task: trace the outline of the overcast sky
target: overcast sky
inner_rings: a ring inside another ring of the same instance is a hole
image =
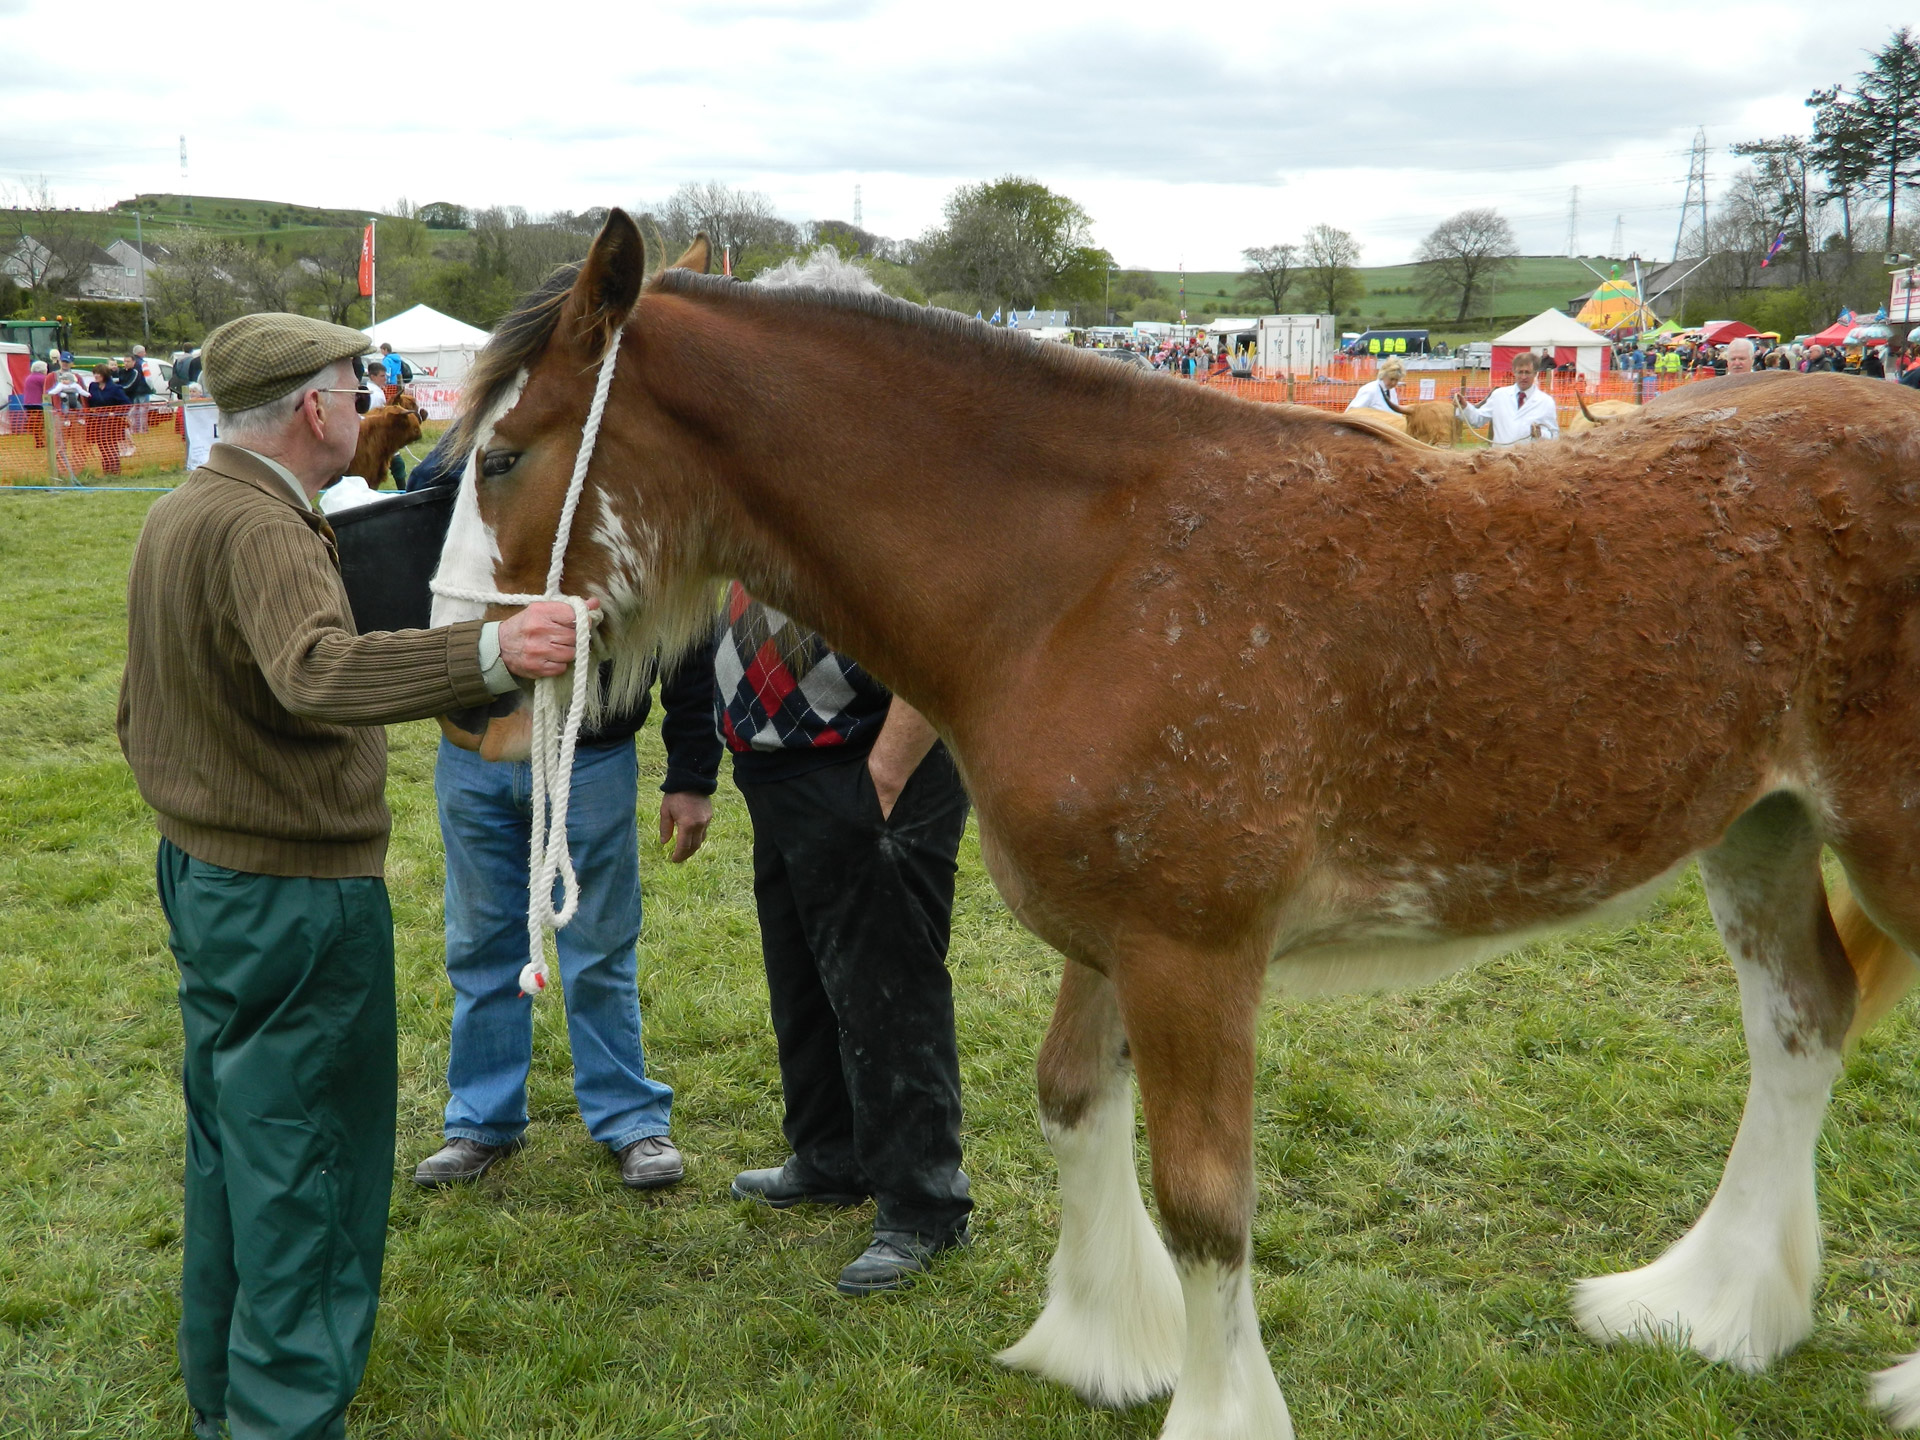
[[[45,175],[61,202],[96,207],[149,190],[386,208],[398,197],[546,209],[644,203],[694,179],[762,189],[789,219],[850,218],[859,183],[867,228],[896,237],[923,232],[955,185],[1017,172],[1072,196],[1094,217],[1095,236],[1124,266],[1239,268],[1242,247],[1292,240],[1322,220],[1354,232],[1367,265],[1404,261],[1435,222],[1469,205],[1493,205],[1510,219],[1525,253],[1566,252],[1569,187],[1579,185],[1579,248],[1602,254],[1623,217],[1625,248],[1653,258],[1672,253],[1693,131],[1706,126],[1715,187],[1731,174],[1730,141],[1807,127],[1806,92],[1851,77],[1916,6],[1851,0],[1675,0],[1596,7],[1538,3],[1494,7],[977,3],[955,6],[864,0],[741,0],[724,6],[472,1],[421,6],[372,0],[144,7],[121,18],[59,0],[0,0],[0,184]],[[185,132],[190,176],[182,187],[178,136]]]

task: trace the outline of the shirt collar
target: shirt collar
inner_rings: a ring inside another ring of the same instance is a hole
[[[284,481],[294,493],[302,510],[310,510],[314,508],[304,488],[294,474],[285,466],[271,457],[235,444],[233,448],[240,450],[267,467]]]

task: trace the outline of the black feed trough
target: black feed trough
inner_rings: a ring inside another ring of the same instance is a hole
[[[328,519],[336,535],[341,572],[358,632],[363,633],[429,627],[432,597],[428,584],[436,569],[458,491],[453,485],[408,493],[344,511]]]

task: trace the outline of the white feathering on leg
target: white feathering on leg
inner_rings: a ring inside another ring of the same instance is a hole
[[[1144,1205],[1134,1162],[1134,1111],[1131,1086],[1123,1077],[1074,1127],[1050,1126],[1048,1135],[1060,1172],[1061,1236],[1051,1267],[1048,1303],[1026,1336],[997,1357],[1004,1364],[1029,1371],[1068,1386],[1093,1403],[1124,1407],[1168,1390],[1178,1378],[1184,1338],[1183,1304],[1178,1276]]]
[[[1876,1373],[1871,1379],[1871,1393],[1874,1404],[1886,1413],[1890,1424],[1897,1429],[1920,1429],[1920,1353],[1916,1353],[1894,1366]]]
[[[1180,1378],[1159,1440],[1292,1440],[1293,1432],[1289,1412],[1263,1346],[1247,1266],[1208,1261],[1181,1265],[1180,1274],[1186,1301],[1187,1327],[1186,1354]]]

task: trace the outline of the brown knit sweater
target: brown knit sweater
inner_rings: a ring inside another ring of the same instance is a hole
[[[191,856],[230,869],[281,876],[380,876],[392,821],[383,797],[387,753],[382,725],[489,703],[479,661],[479,620],[436,630],[357,634],[339,574],[331,529],[320,514],[301,508],[284,480],[242,449],[216,443],[205,466],[152,506],[136,546],[128,586],[129,644],[118,714],[119,742],[162,834]]]

